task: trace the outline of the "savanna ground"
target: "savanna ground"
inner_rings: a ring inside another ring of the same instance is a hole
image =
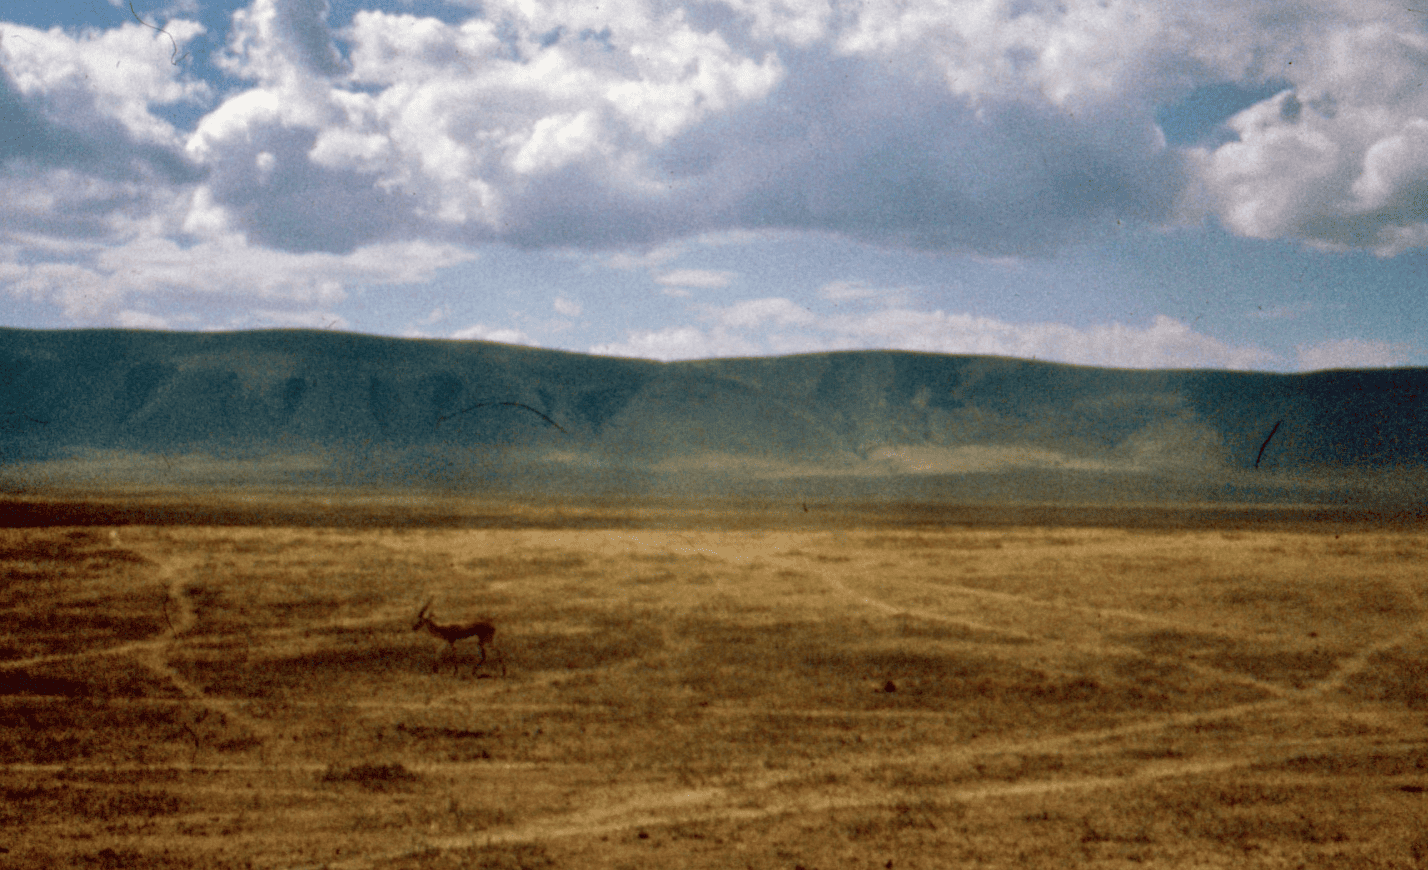
[[[793,508],[797,523],[766,522],[758,516],[512,509],[499,528],[322,525],[324,506],[306,505],[294,525],[186,525],[163,513],[164,525],[53,525],[0,531],[0,865],[13,867],[802,868],[1064,867],[1068,865],[1428,867],[1428,528],[1286,520],[1252,514],[1184,525],[1171,510],[1134,529],[1098,521],[1095,513],[1021,511],[1015,523],[953,523],[933,509],[867,518]],[[437,619],[488,618],[498,626],[495,651],[484,666],[467,640],[433,672],[441,641],[411,629],[415,612],[429,596]]]

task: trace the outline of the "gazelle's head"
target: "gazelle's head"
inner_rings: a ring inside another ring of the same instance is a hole
[[[413,631],[419,630],[430,621],[428,613],[432,601],[430,598],[423,606],[417,615],[413,627]]]

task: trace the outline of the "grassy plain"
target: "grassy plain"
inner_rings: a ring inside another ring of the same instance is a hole
[[[11,867],[798,868],[1064,867],[1070,865],[1428,867],[1428,530],[1245,514],[1181,522],[1174,510],[1132,529],[1092,512],[1025,510],[988,524],[936,511],[762,514],[509,508],[500,524],[324,522],[343,506],[294,506],[287,525],[187,525],[167,513],[163,524],[33,526],[0,530],[0,861]],[[499,652],[481,667],[468,649],[432,672],[440,641],[411,630],[416,609],[432,595],[437,619],[490,618]]]

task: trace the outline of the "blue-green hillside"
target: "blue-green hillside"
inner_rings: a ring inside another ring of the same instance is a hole
[[[670,363],[608,358],[487,343],[397,339],[303,330],[207,333],[0,330],[0,472],[7,487],[149,485],[434,487],[438,489],[618,493],[655,488],[678,492],[815,491],[823,496],[1038,500],[1348,500],[1381,497],[1410,501],[1428,457],[1428,369],[1340,371],[1295,375],[1209,371],[1110,370],[1012,359],[877,351]]]

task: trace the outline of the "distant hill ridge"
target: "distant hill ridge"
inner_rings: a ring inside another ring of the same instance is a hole
[[[1003,358],[877,351],[662,363],[477,342],[403,339],[307,330],[195,333],[100,330],[46,331],[0,329],[0,467],[31,475],[69,463],[99,477],[167,473],[206,462],[241,481],[246,473],[334,479],[416,478],[452,485],[521,467],[540,466],[543,474],[694,472],[740,476],[982,474],[1038,470],[1084,473],[1192,474],[1283,473],[1323,470],[1377,471],[1428,465],[1428,369],[1334,371],[1291,375],[1198,370],[1116,370]]]

